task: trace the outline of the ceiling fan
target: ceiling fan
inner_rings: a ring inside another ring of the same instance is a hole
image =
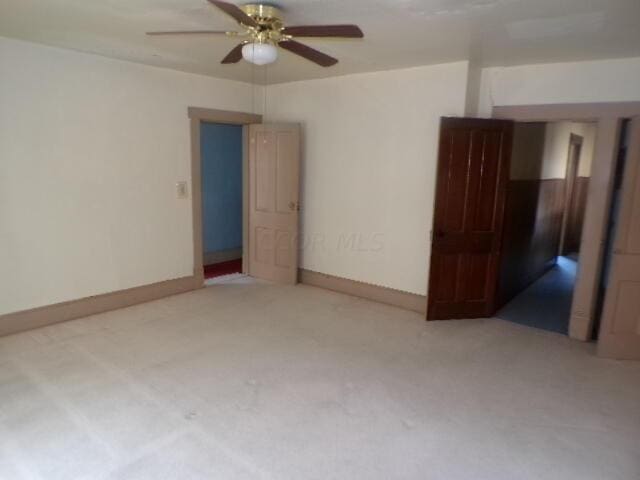
[[[207,0],[212,4],[234,18],[239,24],[243,31],[217,31],[209,30],[148,32],[147,35],[187,35],[220,34],[232,37],[244,38],[220,63],[225,64],[231,64],[238,63],[243,57],[246,61],[259,65],[263,65],[274,62],[278,55],[278,46],[324,67],[328,67],[339,63],[337,59],[296,41],[293,37],[319,37],[364,38],[363,32],[357,25],[340,25],[284,26],[280,11],[276,6],[260,4],[250,4],[239,6],[223,1],[213,0]]]

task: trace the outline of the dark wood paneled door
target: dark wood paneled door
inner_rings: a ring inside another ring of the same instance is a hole
[[[463,118],[442,118],[441,123],[430,273],[427,316],[428,320],[487,317],[493,315],[498,277],[503,220],[513,135],[513,122],[502,120],[490,120]]]

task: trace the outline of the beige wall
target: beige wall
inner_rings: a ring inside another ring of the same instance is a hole
[[[189,275],[193,269],[191,201],[176,199],[175,182],[189,179],[189,133],[186,111],[187,105],[252,112],[253,104],[262,106],[261,87],[176,72],[0,38],[0,310],[0,314]],[[477,76],[466,62],[276,85],[268,88],[268,119],[301,122],[304,132],[303,207],[304,248],[301,266],[310,270],[421,294],[426,291],[440,115],[461,116],[478,91],[479,114],[490,117],[492,105],[505,105],[640,100],[640,59],[482,69]],[[550,176],[563,169],[557,166],[544,171]]]
[[[176,199],[175,183],[190,180],[190,142],[187,106],[251,111],[251,85],[187,74],[0,38],[0,314],[46,305],[189,275],[193,273],[191,201]]]
[[[588,177],[591,175],[591,171],[595,149],[597,126],[595,123],[580,123],[572,122],[571,125],[572,132],[583,137],[583,141],[580,161],[578,173],[578,176],[584,177]]]
[[[612,102],[640,101],[640,58],[635,58],[582,62],[563,63],[484,68],[481,73],[478,115],[482,117],[491,117],[493,106]]]
[[[276,85],[268,88],[268,120],[302,122],[304,135],[304,158],[302,204],[302,222],[305,235],[302,264],[305,269],[420,294],[426,293],[430,241],[429,236],[432,220],[440,116],[459,116],[464,113],[468,68],[467,62],[450,64]]]
[[[595,124],[589,123],[563,122],[547,123],[546,134],[546,138],[544,152],[544,163],[541,178],[545,179],[558,178],[565,178],[568,158],[570,138],[572,134],[580,135],[583,139],[578,176],[589,177],[595,143],[595,134],[596,128]]]

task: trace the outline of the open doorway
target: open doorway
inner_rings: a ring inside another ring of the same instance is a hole
[[[213,267],[220,269],[238,270],[238,258],[220,258],[218,250],[234,257],[238,255],[237,242],[211,249],[205,242],[206,231],[203,222],[208,213],[203,200],[203,188],[209,188],[202,177],[203,168],[208,168],[203,161],[202,154],[207,152],[208,139],[201,139],[203,132],[217,127],[206,124],[219,124],[219,127],[238,126],[241,132],[241,254],[242,273],[259,279],[281,283],[296,284],[298,275],[299,204],[300,140],[300,126],[296,124],[263,124],[261,115],[238,112],[189,107],[192,158],[191,167],[194,273],[198,285],[205,283],[205,263],[212,265],[234,261],[235,264]],[[217,189],[237,188],[237,182],[222,178],[215,165],[212,176],[217,178]],[[235,138],[232,134],[220,128],[226,137]],[[237,222],[237,215],[229,215],[233,222]],[[216,135],[212,135],[216,148],[221,141],[215,142]],[[227,234],[223,235],[226,241],[233,237]]]
[[[576,258],[576,273],[569,271],[570,311],[568,325],[561,328],[573,339],[588,341],[597,335],[598,355],[613,358],[640,359],[640,337],[637,318],[640,278],[640,236],[638,232],[640,167],[640,102],[625,103],[503,106],[493,108],[493,119],[442,118],[435,193],[435,207],[430,254],[427,320],[444,320],[460,318],[480,318],[494,316],[499,306],[508,302],[537,280],[535,276],[524,284],[505,276],[505,268],[519,273],[522,260],[551,269],[563,263],[564,257],[558,261],[567,193],[565,188],[566,178],[524,177],[516,189],[510,166],[513,147],[524,145],[520,156],[534,160],[518,162],[525,169],[543,172],[538,156],[545,153],[546,130],[551,123],[570,125],[579,122],[595,127],[597,138],[592,154],[581,238]],[[536,141],[535,135],[513,143],[516,125],[536,128],[545,141]],[[549,296],[543,295],[534,303],[537,321],[546,316],[540,307],[553,304]],[[520,236],[520,242],[510,242],[504,235],[506,229],[505,209],[511,208],[511,235]],[[541,236],[558,242],[534,242],[546,226],[552,225],[558,234]],[[559,170],[566,172],[571,150],[568,143],[562,153],[565,159]],[[583,168],[584,136],[576,175]],[[514,196],[534,208],[520,210]],[[541,199],[556,199],[546,208],[540,208]],[[554,286],[546,290],[556,292],[559,282],[552,282]],[[556,194],[543,196],[542,187]],[[513,195],[507,206],[506,200],[508,190]],[[600,314],[603,326],[595,332],[598,324]]]
[[[470,318],[495,315],[510,321],[565,334],[569,333],[573,295],[577,279],[580,246],[597,128],[596,122],[512,122],[446,118],[442,121],[431,261],[428,319]]]
[[[242,175],[243,161],[243,126],[208,122],[200,122],[201,181],[202,188],[203,265],[205,281],[241,273],[243,252],[243,221],[242,217],[243,185]]]
[[[247,259],[249,242],[248,189],[248,125],[262,123],[262,116],[254,114],[193,107],[189,107],[188,114],[190,121],[191,150],[193,234],[193,255],[194,275],[199,285],[205,284],[205,265],[209,265],[209,271],[214,270],[214,276],[223,269],[236,270],[239,262],[243,272],[248,273]],[[238,170],[237,159],[238,147],[240,152],[240,214],[238,214]],[[241,244],[237,247],[238,218],[240,223]],[[221,200],[215,195],[208,195],[211,190],[228,200]],[[216,227],[216,220],[224,225],[221,232]],[[242,258],[240,263],[236,257],[239,252]],[[225,207],[230,207],[234,213],[227,212]],[[224,262],[234,262],[227,266]],[[238,146],[238,132],[240,137]],[[227,171],[232,166],[232,171]]]
[[[595,140],[596,127],[595,123],[561,122],[516,123],[508,186],[498,290],[498,318],[563,334],[568,334],[573,295],[579,266],[579,254]]]

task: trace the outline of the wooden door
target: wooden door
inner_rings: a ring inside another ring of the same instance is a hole
[[[640,360],[640,117],[632,120],[629,126],[629,139],[622,188],[620,209],[615,236],[611,268],[608,280],[598,344],[598,355],[611,358]]]
[[[254,277],[281,283],[297,284],[298,262],[299,187],[300,151],[299,126],[290,124],[261,124],[249,126],[249,264],[248,273]]]
[[[500,248],[513,133],[513,122],[502,120],[488,120],[461,118],[442,118],[441,125],[432,245],[427,320],[487,317],[493,315],[498,277]]]

